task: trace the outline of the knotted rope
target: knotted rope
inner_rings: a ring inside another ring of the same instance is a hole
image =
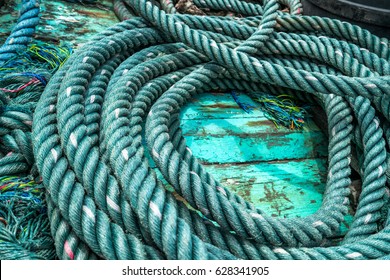
[[[65,259],[279,259],[361,259],[388,258],[390,254],[389,191],[387,183],[390,116],[389,98],[390,92],[389,41],[351,24],[325,18],[301,16],[299,1],[278,1],[289,6],[290,14],[279,12],[276,0],[265,1],[262,5],[235,0],[193,1],[196,5],[237,12],[248,18],[215,17],[168,14],[148,0],[125,0],[126,4],[139,16],[114,26],[102,33],[72,56],[50,81],[37,106],[33,123],[33,141],[35,160],[47,191],[51,229],[58,257]],[[287,219],[271,217],[222,186],[202,166],[192,154],[181,134],[179,116],[180,109],[196,94],[213,89],[274,93],[282,91],[304,98],[309,95],[322,105],[327,115],[329,140],[328,175],[321,208],[309,217]],[[352,149],[356,150],[361,168],[362,190],[351,227],[341,243],[333,241],[349,209],[350,166]],[[175,192],[166,189],[147,159],[146,153],[151,155],[154,163]],[[184,204],[177,194],[184,198],[191,208]],[[172,12],[169,0],[165,9]]]

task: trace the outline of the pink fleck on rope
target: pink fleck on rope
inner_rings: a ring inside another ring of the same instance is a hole
[[[68,242],[69,241],[65,241],[64,247],[65,251],[71,260],[74,260],[74,254]]]

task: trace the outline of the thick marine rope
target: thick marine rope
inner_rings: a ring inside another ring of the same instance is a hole
[[[102,33],[72,56],[51,80],[38,104],[33,123],[33,143],[36,162],[46,188],[52,234],[54,238],[58,257],[66,259],[231,259],[369,259],[388,258],[390,254],[390,229],[388,211],[387,159],[390,112],[389,42],[355,26],[335,20],[280,13],[275,0],[268,1],[262,5],[233,0],[207,2],[215,9],[224,9],[255,17],[240,19],[167,14],[147,0],[125,0],[127,4],[142,18],[134,18],[119,24]],[[212,89],[275,93],[281,90],[300,96],[313,94],[327,112],[329,141],[329,165],[326,187],[321,208],[311,216],[291,219],[273,218],[223,187],[199,163],[186,145],[180,129],[179,114],[181,107],[197,94]],[[351,228],[342,242],[335,245],[334,239],[349,208],[350,167],[352,143],[356,144],[361,160],[362,191]],[[198,212],[191,210],[173,193],[166,189],[146,157],[146,148],[167,182]],[[298,1],[282,1],[289,4],[292,14],[301,13]]]
[[[114,0],[113,3],[113,9],[116,15],[121,21],[126,20],[127,20],[134,17],[134,14],[130,11],[129,10],[127,6],[123,1],[124,0]]]
[[[37,25],[39,21],[39,1],[35,0],[22,0],[22,7],[20,11],[20,15],[17,22],[10,35],[5,42],[0,48],[0,66],[8,60],[15,56],[18,51],[23,51],[26,49],[27,45],[31,43],[34,32]]]

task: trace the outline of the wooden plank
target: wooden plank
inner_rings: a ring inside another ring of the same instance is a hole
[[[254,110],[250,113],[247,113],[240,108],[229,93],[204,93],[196,96],[188,103],[182,108],[181,115],[181,119],[186,120],[213,119],[253,118],[264,118],[264,113],[259,110]],[[240,94],[239,97],[240,101],[251,105],[256,106],[253,100],[248,96],[244,94]],[[281,128],[281,131],[288,131],[288,129]]]
[[[88,4],[72,3],[64,1],[54,1],[42,0],[40,7],[40,22],[37,28],[36,34],[34,36],[34,40],[56,43],[66,43],[76,48],[89,41],[92,37],[118,22],[119,22],[113,11],[113,7],[112,0],[103,0],[96,4]],[[18,18],[18,12],[20,8],[20,0],[12,0],[0,9],[0,45],[4,42]]]
[[[182,131],[188,146],[196,157],[202,161],[206,169],[223,185],[252,203],[256,206],[273,216],[287,217],[303,217],[315,213],[321,205],[326,178],[326,140],[324,135],[310,119],[302,131],[295,131],[282,127],[277,128],[272,121],[268,120],[262,111],[256,109],[249,115],[241,109],[229,94],[223,94],[203,93],[184,106],[180,114]],[[240,101],[256,105],[247,95],[240,95]],[[154,163],[150,158],[150,164],[154,167]],[[157,171],[159,178],[163,176]]]
[[[326,137],[310,119],[302,131],[295,131],[282,127],[277,128],[272,121],[268,120],[262,111],[256,109],[249,115],[241,109],[229,94],[221,94],[205,93],[198,96],[182,109],[180,115],[183,134],[194,155],[203,162],[204,167],[223,185],[247,200],[270,215],[288,218],[293,217],[304,217],[315,213],[320,207],[326,179],[327,162],[326,157]],[[256,105],[247,95],[240,95],[240,100],[249,104]],[[159,178],[163,176],[157,171]],[[150,160],[152,167],[154,162]]]
[[[47,41],[48,40],[53,40],[59,42],[71,44],[74,47],[78,47],[89,41],[92,37],[118,22],[119,22],[113,11],[112,0],[99,1],[98,5],[83,5],[76,3],[71,3],[60,1],[42,1],[41,6],[41,20],[37,30],[36,38]]]
[[[9,0],[11,1],[6,1],[0,8],[0,45],[2,45],[5,41],[9,35],[13,27],[16,22],[19,15],[18,11],[19,11],[20,4],[20,0]]]
[[[295,217],[304,217],[316,212],[321,205],[325,182],[326,174],[326,159],[308,159],[299,161],[282,161],[251,164],[247,164],[233,165],[229,164],[219,165],[205,165],[205,168],[223,185],[241,196],[248,201],[252,203],[258,208],[270,215],[288,218]]]
[[[236,103],[229,94],[202,94],[185,106],[181,112],[181,126],[188,145],[201,161],[212,163],[236,163],[310,158],[325,157],[327,153],[327,141],[324,135],[310,119],[302,131],[293,130],[283,127],[277,128],[274,123],[266,118],[263,112],[256,110],[249,114],[245,113]],[[247,103],[256,105],[247,95],[240,95],[240,99]]]
[[[198,158],[202,161],[213,163],[235,163],[294,159],[313,158],[325,155],[325,148],[322,146],[324,142],[320,138],[322,135],[318,133],[311,133],[310,137],[300,133],[283,134],[279,133],[275,134],[256,134],[216,135],[208,132],[207,127],[203,127],[206,133],[204,137],[185,134],[187,144]]]

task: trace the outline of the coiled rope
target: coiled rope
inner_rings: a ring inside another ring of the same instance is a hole
[[[309,259],[377,259],[390,257],[389,190],[387,181],[389,140],[390,53],[388,39],[379,38],[356,26],[340,21],[317,17],[300,16],[299,1],[278,1],[289,6],[290,14],[279,12],[276,0],[265,1],[262,5],[235,0],[193,1],[200,6],[237,12],[248,18],[215,17],[168,14],[148,0],[125,0],[126,4],[139,16],[112,27],[76,52],[52,78],[37,106],[33,123],[33,141],[35,160],[47,191],[51,229],[58,257],[65,259]],[[197,94],[212,89],[275,93],[282,91],[302,97],[310,96],[322,105],[327,115],[329,140],[328,175],[321,208],[312,216],[287,219],[271,217],[222,186],[202,166],[192,154],[181,134],[179,116],[180,108]],[[334,238],[349,209],[350,162],[352,150],[356,150],[361,168],[362,190],[352,225],[343,240],[335,245]],[[173,193],[165,188],[146,158],[147,151],[152,157],[155,165],[175,191],[191,205],[191,210]],[[165,8],[172,12],[170,4]]]

